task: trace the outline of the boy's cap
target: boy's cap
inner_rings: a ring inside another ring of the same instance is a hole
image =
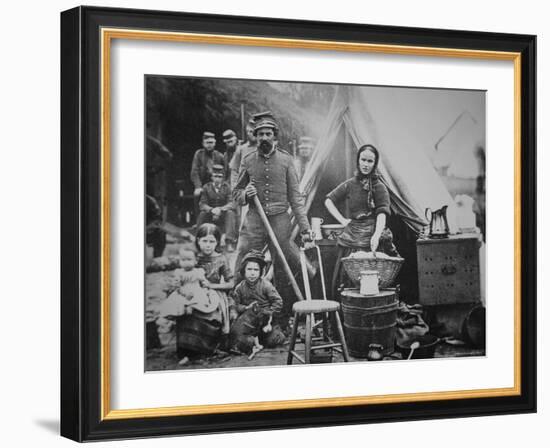
[[[241,263],[240,268],[241,272],[246,266],[247,262],[252,261],[256,262],[259,264],[261,269],[264,269],[266,264],[265,259],[262,252],[257,250],[250,250],[244,257]]]
[[[224,166],[220,164],[216,164],[212,165],[212,174],[222,174],[222,176],[225,172]]]
[[[215,138],[215,134],[214,133],[209,131],[205,131],[204,133],[203,131],[203,140],[206,139],[211,138]]]
[[[315,142],[313,138],[308,136],[303,136],[299,139],[299,144],[298,146],[299,148],[304,147],[311,147],[311,148],[315,146]]]

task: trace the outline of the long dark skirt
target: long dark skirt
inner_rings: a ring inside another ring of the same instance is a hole
[[[337,258],[333,274],[331,287],[332,297],[339,298],[339,292],[344,288],[353,286],[353,285],[343,270],[342,259],[348,256],[352,253],[360,250],[368,252],[371,250],[370,241],[375,229],[376,224],[375,219],[370,218],[365,220],[352,220],[344,230],[338,239],[338,247]],[[385,253],[390,256],[395,257],[400,256],[393,242],[393,234],[389,228],[385,228],[381,235],[377,251]]]

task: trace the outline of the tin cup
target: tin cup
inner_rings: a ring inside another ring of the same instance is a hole
[[[365,295],[374,295],[379,294],[379,286],[378,288],[379,280],[379,275],[378,271],[369,270],[365,270],[360,272],[360,294]]]

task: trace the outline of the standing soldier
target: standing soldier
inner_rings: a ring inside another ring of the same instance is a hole
[[[238,178],[239,169],[243,158],[252,152],[256,151],[257,147],[257,142],[254,133],[254,118],[251,118],[246,125],[247,141],[237,147],[235,153],[230,162],[229,167],[230,172],[229,175],[231,188],[234,188]],[[235,234],[237,240],[239,233],[242,221],[242,214],[246,214],[248,207],[246,206],[241,209],[241,205],[235,204],[235,210],[236,224],[234,228],[236,233]]]
[[[228,181],[230,181],[230,164],[235,154],[238,144],[237,146],[238,141],[236,133],[233,130],[229,129],[224,131],[222,135],[225,146],[225,151],[223,155],[224,159],[224,168],[226,175]]]
[[[194,185],[194,194],[195,216],[198,217],[199,209],[199,201],[202,190],[204,184],[210,182],[212,173],[212,166],[215,164],[224,164],[223,154],[214,149],[216,143],[215,134],[211,132],[205,131],[203,134],[202,143],[202,147],[195,152],[192,163],[191,172],[191,179]]]
[[[229,165],[230,171],[230,175],[231,185],[233,189],[238,179],[238,175],[241,162],[249,153],[254,152],[257,148],[257,142],[256,138],[254,134],[254,118],[251,118],[247,124],[246,128],[247,136],[247,141],[241,145],[239,145]]]
[[[310,137],[304,136],[300,138],[298,147],[298,151],[297,156],[295,160],[295,166],[299,180],[302,179],[311,159],[315,145],[314,140]]]
[[[229,129],[223,132],[223,138],[225,145],[224,161],[225,177],[231,189],[233,186],[231,179],[232,171],[230,167],[236,153],[238,145],[238,141],[236,133],[233,130]],[[231,213],[227,218],[233,220],[232,224],[227,226],[228,231],[226,235],[227,243],[227,251],[232,252],[238,239],[240,220],[240,207],[233,204],[233,209]]]
[[[240,266],[243,256],[251,250],[262,250],[266,243],[271,244],[268,234],[256,209],[252,198],[257,195],[284,254],[291,254],[290,240],[291,236],[291,218],[287,211],[290,206],[299,226],[303,242],[311,241],[311,232],[305,210],[304,199],[299,189],[298,180],[292,157],[276,146],[275,142],[279,127],[271,113],[257,114],[254,126],[254,134],[258,142],[258,149],[243,158],[237,182],[233,194],[234,200],[241,206],[250,204],[240,236],[236,266]],[[284,271],[276,251],[271,248],[271,252],[274,257],[274,267],[275,281],[280,291],[287,290],[287,282],[282,283]],[[289,257],[290,266],[294,273],[300,269],[294,257]],[[288,295],[285,299],[287,309],[292,300]]]

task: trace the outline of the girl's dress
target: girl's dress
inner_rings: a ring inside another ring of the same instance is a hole
[[[177,353],[179,358],[192,357],[202,354],[211,354],[222,340],[221,335],[229,335],[229,303],[225,291],[203,288],[207,293],[208,303],[216,305],[215,309],[207,312],[201,310],[198,306],[194,306],[190,314],[181,315],[176,321]],[[204,272],[206,280],[213,284],[219,284],[221,280],[230,281],[233,277],[225,256],[216,252],[210,256],[199,254],[197,258],[197,268]]]
[[[197,259],[197,267],[202,268],[208,281],[213,284],[217,284],[221,283],[222,279],[227,282],[233,279],[233,275],[226,257],[218,252],[214,252],[211,256],[199,253]],[[211,290],[211,292],[217,295],[219,299],[219,305],[216,311],[209,313],[202,313],[197,310],[197,316],[207,320],[215,320],[221,323],[222,334],[228,334],[230,326],[229,317],[229,312],[230,300],[226,291],[220,290]]]
[[[213,310],[218,307],[219,299],[217,295],[211,294],[213,292],[202,286],[206,281],[204,269],[200,268],[194,268],[190,270],[185,270],[180,268],[174,271],[172,277],[173,291],[169,293],[168,298],[161,304],[160,317],[176,317],[185,314],[190,314],[197,309],[204,310]]]
[[[341,259],[358,250],[371,251],[370,240],[375,231],[377,215],[381,213],[390,214],[390,203],[389,192],[377,173],[365,176],[356,176],[345,181],[339,185],[326,196],[340,209],[347,203],[351,220],[337,239],[338,251],[332,283],[333,297],[336,297],[337,289],[343,280],[342,265]],[[399,256],[393,242],[393,235],[389,229],[385,228],[381,235],[377,251],[383,252],[391,256]]]

